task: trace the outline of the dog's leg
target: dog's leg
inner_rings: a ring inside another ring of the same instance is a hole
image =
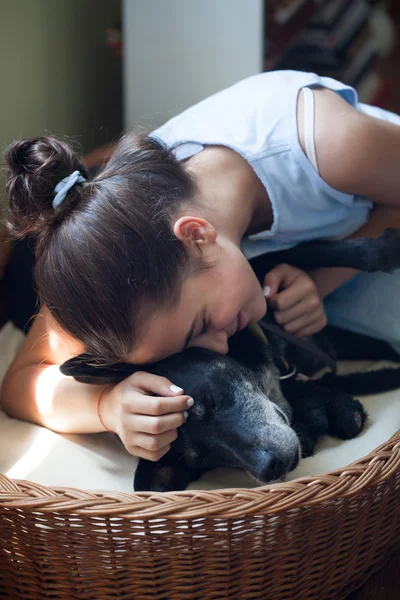
[[[400,230],[386,229],[381,235],[375,238],[357,238],[331,241],[327,240],[307,242],[287,250],[273,252],[251,259],[250,263],[257,276],[263,278],[267,272],[277,264],[284,263],[306,270],[319,267],[348,267],[368,272],[380,271],[391,272],[395,269],[400,267]]]
[[[146,491],[163,492],[185,490],[189,483],[200,478],[208,469],[196,468],[189,467],[181,460],[177,456],[173,459],[169,458],[169,453],[156,462],[140,459],[135,473],[134,482],[134,491]]]
[[[367,414],[364,409],[362,404],[347,393],[341,391],[325,388],[327,401],[328,429],[328,434],[344,440],[351,439],[357,436],[362,430],[367,419]]]
[[[321,384],[335,390],[340,390],[352,395],[368,395],[381,393],[395,389],[400,388],[400,368],[396,367],[390,367],[363,372],[354,373],[350,373],[338,376],[329,373],[325,375],[319,380]]]
[[[322,344],[326,344],[326,339],[334,351],[337,360],[372,360],[376,361],[383,360],[388,360],[396,362],[400,362],[400,354],[387,342],[364,335],[345,330],[338,327],[328,325],[321,333],[314,337],[317,341],[318,345]],[[398,383],[395,387],[399,387]],[[300,372],[302,367],[299,367]],[[346,390],[351,393],[351,390]]]
[[[299,439],[303,458],[313,455],[316,443],[328,430],[329,425],[328,418],[323,390],[317,386],[312,382],[305,382],[292,379],[287,381],[283,380],[281,384],[282,391],[291,406],[293,410],[293,417],[292,426]]]
[[[298,421],[292,426],[299,440],[301,449],[301,458],[306,458],[314,455],[316,444],[319,438],[314,438],[311,434],[306,423]]]
[[[282,390],[293,410],[293,427],[298,435],[304,456],[308,456],[313,453],[312,441],[316,442],[326,433],[341,439],[350,439],[358,435],[362,429],[367,418],[367,415],[361,403],[345,392],[327,388],[313,381],[306,382],[293,380],[282,382]]]
[[[295,418],[304,423],[313,438],[317,439],[326,433],[341,439],[350,439],[356,437],[362,429],[367,418],[367,415],[361,403],[349,394],[341,390],[329,388],[319,384],[318,381],[292,381],[289,397],[285,394],[293,409]]]

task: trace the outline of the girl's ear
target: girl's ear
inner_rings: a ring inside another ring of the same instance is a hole
[[[215,243],[217,236],[217,230],[207,221],[199,217],[191,216],[182,216],[175,223],[173,229],[175,235],[180,241],[186,245],[191,246],[193,242],[200,244]]]

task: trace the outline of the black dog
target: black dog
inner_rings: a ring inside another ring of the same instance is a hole
[[[355,437],[363,427],[366,417],[362,405],[343,389],[356,393],[374,393],[400,387],[400,369],[386,369],[378,372],[340,377],[328,375],[317,381],[284,378],[289,360],[306,373],[314,372],[322,366],[318,358],[291,346],[278,335],[270,333],[266,344],[258,333],[247,328],[230,339],[228,355],[224,356],[204,349],[192,348],[157,363],[146,365],[146,371],[168,377],[196,400],[185,424],[179,428],[178,437],[167,454],[156,463],[140,459],[135,478],[135,490],[165,491],[182,489],[210,469],[223,466],[242,467],[262,483],[279,479],[297,466],[300,456],[311,456],[319,438],[327,433],[343,439]],[[260,280],[274,264],[286,262],[306,269],[319,266],[349,266],[365,271],[383,270],[389,272],[400,265],[400,232],[388,229],[380,238],[308,243],[287,251],[274,253],[257,258],[252,265]],[[399,359],[399,355],[385,343],[345,332],[327,328],[330,336],[320,335],[313,337],[317,344],[336,358]],[[107,368],[92,366],[93,360],[84,354],[63,364],[60,371],[86,383],[118,382],[134,372],[136,368],[133,364],[119,364]]]

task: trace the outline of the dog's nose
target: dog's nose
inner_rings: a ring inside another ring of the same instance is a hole
[[[273,452],[267,451],[263,451],[262,463],[261,465],[260,479],[263,481],[270,481],[279,478],[284,472],[284,467],[283,462],[279,460],[277,456]]]

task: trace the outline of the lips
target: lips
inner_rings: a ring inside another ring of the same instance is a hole
[[[247,320],[242,311],[241,310],[238,314],[237,319],[237,332],[241,331],[242,330],[246,327],[247,323]]]
[[[241,310],[237,315],[236,318],[236,322],[234,322],[231,328],[225,328],[228,338],[229,338],[246,327],[248,322],[246,317],[245,316]]]

